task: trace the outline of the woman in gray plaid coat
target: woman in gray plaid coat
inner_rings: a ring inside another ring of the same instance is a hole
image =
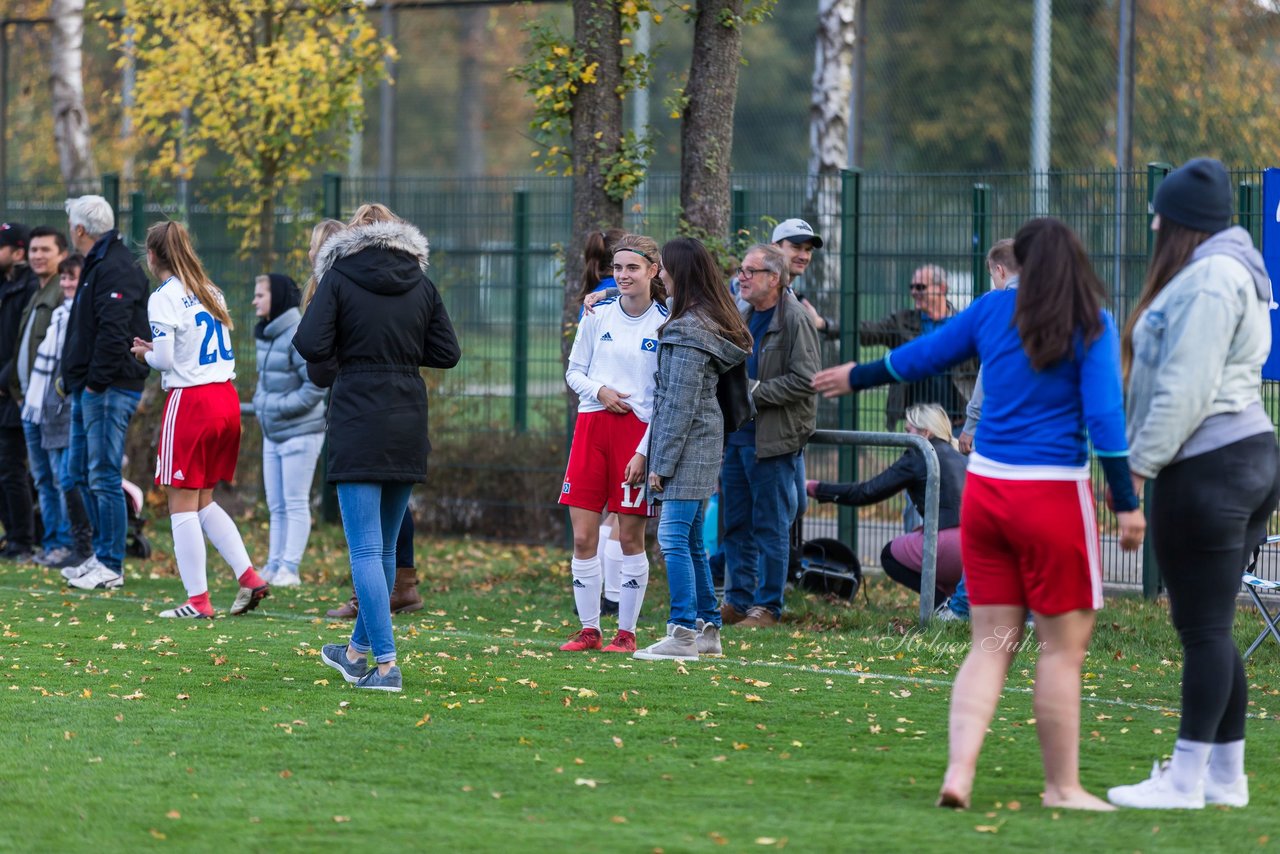
[[[649,497],[663,504],[657,537],[666,563],[672,610],[665,639],[635,653],[634,658],[696,660],[700,653],[720,654],[720,618],[701,535],[703,503],[715,490],[721,463],[724,438],[723,417],[716,398],[718,376],[746,359],[752,339],[733,303],[715,259],[698,240],[678,237],[662,247],[660,275],[672,298],[670,316],[660,331],[653,414],[646,437]]]

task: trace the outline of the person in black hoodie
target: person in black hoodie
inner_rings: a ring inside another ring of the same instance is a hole
[[[72,417],[68,463],[69,479],[90,499],[86,502],[94,529],[93,554],[83,563],[62,570],[71,585],[81,589],[114,589],[123,585],[123,563],[127,531],[127,516],[121,474],[125,437],[150,368],[134,359],[130,351],[134,339],[151,340],[147,315],[148,279],[114,226],[114,213],[104,197],[88,195],[66,201],[72,242],[86,257],[79,287],[70,312],[61,373],[62,390],[72,399]]]
[[[336,367],[328,417],[327,480],[336,483],[351,560],[353,582],[360,604],[349,644],[324,644],[321,658],[359,688],[399,692],[403,681],[396,660],[389,602],[396,572],[395,545],[413,483],[424,482],[430,445],[427,436],[427,395],[419,367],[451,368],[460,360],[460,349],[448,314],[436,288],[426,274],[429,247],[424,235],[380,204],[361,205],[348,228],[326,241],[315,262],[316,292],[295,333],[294,345],[308,362]],[[323,385],[328,377],[311,375]]]
[[[10,358],[0,370],[0,522],[5,527],[6,541],[0,557],[25,563],[33,557],[34,522],[26,443],[18,405],[9,392],[14,363]],[[19,223],[0,223],[0,353],[9,354],[16,352],[21,331],[21,319],[24,308],[38,289],[40,282],[25,260],[30,231]]]

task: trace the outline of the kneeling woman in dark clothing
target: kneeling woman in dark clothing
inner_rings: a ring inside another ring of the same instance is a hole
[[[929,441],[937,453],[940,471],[940,482],[935,604],[953,593],[962,576],[960,537],[960,508],[966,470],[966,460],[953,445],[950,420],[942,406],[930,403],[913,405],[906,412],[906,432],[921,436]],[[905,489],[918,512],[924,515],[927,469],[923,453],[910,447],[887,469],[869,480],[850,484],[807,481],[807,493],[819,501],[856,506],[864,506],[884,501]],[[920,593],[924,537],[922,527],[896,538],[884,546],[880,559],[886,574],[898,583]]]

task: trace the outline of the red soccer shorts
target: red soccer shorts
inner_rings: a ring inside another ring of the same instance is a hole
[[[1023,481],[992,478],[968,472],[963,496],[961,524],[964,573],[972,605],[1018,605],[1046,617],[1082,609],[1097,610],[1103,606],[1102,572],[1095,506],[1090,481]]]
[[[231,481],[234,477],[238,455],[241,430],[239,398],[233,384],[229,382],[171,389],[166,400],[157,455],[156,484],[187,489],[209,489],[220,481]]]
[[[604,410],[578,414],[559,504],[600,512],[606,505],[608,511],[631,515],[652,516],[643,485],[632,486],[623,484],[626,465],[632,458],[648,426],[632,413],[616,414]]]

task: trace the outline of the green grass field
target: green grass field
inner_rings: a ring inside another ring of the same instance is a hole
[[[983,754],[973,810],[955,813],[932,807],[945,759],[949,685],[968,645],[967,626],[948,623],[917,634],[912,599],[879,577],[854,605],[791,596],[788,621],[777,630],[725,631],[725,657],[683,666],[556,650],[573,626],[565,553],[457,540],[418,544],[427,609],[395,621],[406,690],[401,695],[358,693],[318,660],[321,644],[342,639],[348,626],[322,617],[325,609],[349,595],[340,530],[318,528],[304,570],[312,584],[275,594],[250,616],[196,622],[160,621],[155,614],[183,594],[167,557],[131,566],[126,588],[108,595],[69,593],[52,572],[0,563],[0,662],[4,700],[0,742],[0,849],[30,851],[221,850],[292,851],[360,844],[361,850],[744,851],[786,847],[800,851],[970,850],[995,845],[1051,850],[1246,850],[1279,841],[1280,649],[1271,644],[1251,661],[1250,808],[1186,813],[1073,814],[1040,807],[1041,775],[1030,697],[1034,650],[1020,654]],[[1171,749],[1177,726],[1179,650],[1161,606],[1116,598],[1103,613],[1087,667],[1082,752],[1084,783],[1096,792],[1146,776],[1152,759]],[[649,642],[661,631],[666,608],[665,578],[655,570],[639,640]],[[234,592],[229,572],[211,555],[214,605],[224,614]],[[262,525],[243,522],[254,554],[265,545]],[[1251,640],[1258,617],[1242,612],[1237,635]],[[154,524],[159,552],[167,551],[165,522]]]

